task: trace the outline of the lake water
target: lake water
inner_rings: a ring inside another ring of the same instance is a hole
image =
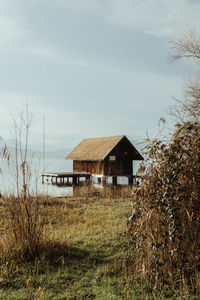
[[[42,162],[39,161],[39,159],[32,159],[31,170],[32,174],[31,179],[31,189],[36,190],[36,184],[37,184],[38,193],[43,193],[55,196],[64,196],[72,194],[72,187],[61,187],[49,184],[42,184],[41,175],[43,173],[43,169]],[[13,193],[16,189],[16,184],[15,167],[12,163],[8,168],[7,162],[1,160],[1,164],[0,185],[0,193]],[[45,165],[45,172],[71,172],[73,167],[72,161],[70,161],[63,159],[47,159]]]
[[[72,187],[62,187],[54,185],[48,184],[42,184],[41,177],[43,170],[42,162],[40,163],[38,159],[32,159],[32,165],[31,169],[32,173],[32,182],[31,187],[35,192],[35,184],[37,181],[37,189],[38,193],[48,194],[54,196],[58,196],[62,197],[63,196],[72,195],[73,191]],[[16,182],[14,172],[15,169],[12,163],[9,168],[5,161],[1,160],[1,169],[2,171],[0,175],[0,193],[8,193],[16,191]],[[68,160],[57,158],[47,159],[45,163],[45,172],[73,172],[73,162]],[[119,177],[117,182],[120,184],[128,184],[128,178]],[[139,166],[140,162],[137,161],[133,163],[134,169],[134,173],[135,175]]]

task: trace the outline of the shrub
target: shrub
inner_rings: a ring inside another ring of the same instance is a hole
[[[198,290],[200,286],[199,276],[200,272],[200,124],[187,122],[182,125],[178,125],[175,132],[167,144],[158,140],[154,140],[148,149],[150,164],[147,170],[143,183],[135,194],[134,199],[133,212],[128,225],[127,238],[128,244],[126,261],[128,268],[129,276],[141,284],[148,284],[151,288],[158,289],[166,289],[170,287],[174,289],[180,289],[181,293],[189,287],[194,290]]]

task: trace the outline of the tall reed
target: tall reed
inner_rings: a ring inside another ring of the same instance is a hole
[[[7,218],[5,219],[7,232],[5,237],[1,241],[2,252],[8,257],[9,256],[16,255],[18,251],[22,256],[26,255],[32,257],[36,255],[40,241],[41,241],[43,229],[43,225],[45,221],[45,214],[41,212],[41,207],[38,195],[37,194],[37,185],[35,185],[35,191],[30,190],[33,179],[31,164],[31,157],[29,149],[29,138],[30,128],[32,124],[34,113],[29,112],[28,105],[26,105],[23,111],[19,112],[18,119],[14,119],[14,124],[12,134],[14,145],[14,151],[8,155],[5,147],[2,153],[4,157],[9,163],[12,171],[14,169],[14,178],[13,193],[3,197],[3,201],[7,214]]]

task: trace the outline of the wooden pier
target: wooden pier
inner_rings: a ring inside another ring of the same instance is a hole
[[[51,172],[49,173],[43,173],[42,176],[42,183],[49,183],[62,186],[66,186],[79,185],[83,182],[86,183],[90,183],[91,178],[91,174],[85,173],[64,172]]]
[[[47,183],[60,186],[79,186],[83,184],[89,184],[93,182],[93,175],[89,173],[66,172],[50,172],[48,173],[43,173],[42,176],[42,184]],[[98,184],[107,185],[107,184],[118,185],[118,179],[117,181],[118,176],[102,176],[96,178]],[[128,185],[137,185],[137,179],[141,179],[141,176],[131,175],[127,176],[122,176],[128,178]],[[110,183],[108,183],[108,177],[112,178]]]

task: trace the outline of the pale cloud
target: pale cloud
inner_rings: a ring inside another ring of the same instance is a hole
[[[4,1],[1,1],[0,4],[0,45],[3,46],[8,46],[13,45],[25,37],[26,31],[22,24],[19,15],[17,18],[17,15],[15,11],[17,1],[15,2],[8,0]]]
[[[34,107],[39,108],[41,114],[46,114],[46,131],[48,136],[53,138],[52,143],[58,144],[59,140],[64,143],[66,136],[92,136],[111,135],[136,132],[142,135],[146,128],[154,130],[163,110],[172,102],[172,95],[179,96],[181,87],[182,65],[168,65],[167,60],[167,38],[175,33],[189,27],[194,23],[199,24],[199,4],[193,0],[148,0],[19,0],[1,0],[0,5],[0,61],[1,65],[0,76],[0,98],[1,108],[0,115],[1,135],[6,135],[11,114],[16,111],[17,106],[22,107],[26,100]],[[35,137],[41,137],[42,118],[35,128]]]
[[[109,1],[103,0],[56,0],[56,1],[58,5],[62,5],[66,7],[69,7],[75,9],[87,11],[95,11],[101,9],[106,5],[107,6],[109,5]]]
[[[200,20],[199,16],[200,6],[200,1],[194,0],[142,0],[109,0],[105,1],[95,0],[57,0],[57,3],[64,6],[84,11],[95,12],[104,18],[105,21],[122,27],[135,29],[141,31],[159,36],[169,37],[175,32],[180,32],[191,27],[200,26]]]
[[[7,0],[0,3],[0,34],[1,38],[0,43],[6,43],[13,42],[17,39],[24,37],[28,34],[25,27],[26,24],[20,20],[20,8],[29,9],[32,5],[36,6],[45,5],[56,5],[59,7],[63,7],[66,9],[71,9],[96,14],[106,22],[114,24],[116,26],[133,29],[164,37],[169,37],[175,33],[173,32],[180,33],[184,30],[196,26],[196,27],[200,26],[200,20],[199,16],[200,6],[200,1],[194,0],[142,0],[100,0],[32,0],[28,1],[22,0],[18,0],[14,2],[11,0]]]
[[[44,43],[39,42],[27,47],[26,46],[21,50],[26,54],[32,55],[34,56],[38,56],[42,57],[51,61],[54,61],[58,63],[75,66],[83,67],[94,68],[94,64],[87,62],[83,60],[79,59],[66,51],[61,51],[55,47]]]
[[[3,45],[7,45],[14,42],[23,36],[23,31],[16,21],[12,19],[1,14],[0,15],[0,44]]]
[[[107,21],[115,24],[121,26],[128,28],[132,28],[160,36],[170,37],[175,32],[182,32],[183,30],[195,25],[197,26],[200,25],[199,10],[200,12],[200,2],[193,2],[185,0],[167,0],[151,0],[153,1],[145,0],[141,1],[135,0],[118,0],[114,2],[113,1],[112,12],[105,16]]]

